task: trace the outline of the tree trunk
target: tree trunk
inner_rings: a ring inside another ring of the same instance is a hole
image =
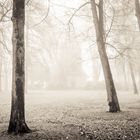
[[[140,68],[138,74],[139,75],[139,79],[138,84],[139,82],[138,86],[139,85],[138,87],[140,91]]]
[[[140,5],[139,0],[135,0],[135,13],[137,18],[139,29],[140,31]]]
[[[2,92],[2,69],[3,63],[2,54],[0,54],[0,92]]]
[[[13,0],[13,13],[12,17],[13,27],[13,34],[12,38],[13,48],[13,66],[12,85],[12,100],[11,109],[11,113],[8,131],[10,133],[14,133],[16,134],[21,133],[25,133],[30,132],[30,130],[26,124],[25,120],[24,105],[24,96],[25,84],[25,80],[24,61],[25,57],[24,39],[24,31],[25,13],[25,0]]]
[[[25,84],[25,93],[28,94],[28,52],[26,48],[25,53],[25,68],[26,72],[25,75],[25,81],[26,79]],[[29,16],[27,11],[26,18],[26,40],[25,44],[26,42],[25,47],[28,48],[29,42]]]
[[[138,92],[136,82],[135,77],[132,65],[130,61],[129,59],[129,62],[130,72],[131,76],[133,85],[134,93],[137,94],[138,94]]]
[[[124,62],[122,68],[123,69],[124,81],[124,85],[127,89],[128,87],[127,78],[126,74],[125,61]]]
[[[108,59],[105,47],[104,38],[103,31],[104,33],[103,22],[103,0],[100,0],[99,3],[99,19],[98,16],[96,6],[95,0],[91,0],[91,4],[92,10],[93,19],[95,27],[97,42],[98,49],[102,65],[105,78],[106,87],[107,91],[108,98],[109,112],[116,112],[120,111],[119,103],[118,100],[116,90],[114,84],[114,82],[112,76]]]
[[[138,23],[139,29],[140,31],[140,4],[139,0],[135,0],[135,11]],[[133,84],[134,87],[135,85],[134,89],[135,87],[134,92],[134,93],[138,93],[136,83],[134,79]],[[133,77],[132,80],[134,78],[135,80],[133,70],[132,68],[131,77]]]

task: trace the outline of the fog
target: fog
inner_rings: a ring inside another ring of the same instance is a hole
[[[88,4],[79,9],[78,9],[85,1],[80,0],[70,1],[59,0],[59,2],[55,0],[51,1],[45,1],[29,1],[26,5],[26,15],[25,34],[26,64],[26,89],[31,90],[36,90],[81,89],[85,90],[103,89],[105,90],[104,77],[96,43],[96,38],[90,5]],[[111,5],[108,0],[104,5],[105,10],[104,17],[105,34],[107,34],[106,43],[107,54],[108,56],[115,85],[118,90],[129,90],[133,92],[133,84],[129,62],[130,60],[133,67],[133,72],[138,89],[139,87],[139,40],[139,32],[137,20],[135,15],[134,2],[122,2],[121,0],[116,3],[112,2]],[[1,91],[11,90],[12,52],[12,44],[11,40],[12,34],[12,24],[10,20],[11,12],[11,4],[8,0],[0,11],[6,12],[8,10],[6,17],[2,17],[0,38],[1,38]]]
[[[132,1],[128,0],[105,0],[58,0],[0,0],[0,111],[0,139],[15,140],[15,139],[24,140],[28,139],[35,140],[67,140],[120,139],[140,139],[140,116],[139,112],[140,98],[139,94],[140,86],[140,5],[139,0]],[[26,135],[19,135],[17,134],[30,133]],[[6,134],[14,134],[19,136],[8,135]],[[10,113],[10,106],[11,108],[11,116]],[[24,109],[25,105],[26,111]]]

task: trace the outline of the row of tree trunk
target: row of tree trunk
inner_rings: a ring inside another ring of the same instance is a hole
[[[24,33],[25,13],[25,0],[13,0],[13,13],[12,17],[13,27],[13,34],[12,38],[13,48],[13,66],[12,87],[12,95],[11,110],[11,114],[9,126],[8,131],[10,133],[25,133],[30,132],[30,130],[26,124],[25,119],[24,102],[25,82],[25,56],[24,37]],[[93,19],[94,24],[96,33],[97,44],[103,70],[104,74],[107,92],[109,109],[110,112],[116,112],[120,111],[120,108],[114,83],[107,55],[105,46],[104,31],[103,6],[103,0],[99,0],[99,4],[97,8],[95,1],[96,0],[90,0],[91,4]],[[136,7],[136,11],[137,13],[136,15],[138,19],[139,26],[140,28],[140,8]],[[138,0],[135,0],[137,6]],[[130,63],[130,68],[132,69],[131,65]]]

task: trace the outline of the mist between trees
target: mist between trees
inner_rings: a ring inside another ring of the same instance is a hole
[[[0,80],[0,90],[6,93],[12,91],[12,108],[9,128],[9,132],[28,132],[30,131],[24,120],[24,93],[28,94],[29,91],[44,90],[72,90],[76,89],[89,90],[101,89],[106,90],[109,108],[109,112],[116,112],[120,111],[117,95],[117,90],[129,90],[137,94],[140,87],[140,64],[139,60],[140,48],[140,11],[139,0],[132,1],[128,0],[105,0],[92,0],[88,1],[82,0],[69,1],[63,0],[47,0],[49,1],[39,0],[34,1],[32,0],[8,0],[4,1],[0,0]]]

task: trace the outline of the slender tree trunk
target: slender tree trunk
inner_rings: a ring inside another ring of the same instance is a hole
[[[100,68],[98,62],[99,61],[97,61],[93,59],[92,58],[93,70],[93,74],[94,80],[95,82],[99,82],[100,72]]]
[[[132,63],[131,56],[129,52],[130,51],[127,52],[128,56],[128,64],[130,71],[130,73],[132,81],[133,86],[134,94],[138,94],[138,91],[136,83],[135,75]],[[132,43],[133,43],[133,42],[132,41]]]
[[[140,32],[140,4],[139,0],[135,0],[135,11],[138,23],[139,29]],[[133,81],[133,86],[135,86],[134,93],[139,93],[137,91],[137,87],[135,81]],[[135,79],[133,75],[134,75],[134,74],[132,69],[131,77],[133,77],[132,80],[134,78]]]
[[[140,5],[139,0],[135,0],[135,13],[137,18],[139,29],[140,31]]]
[[[26,124],[25,120],[24,105],[24,96],[25,84],[25,80],[24,61],[25,57],[24,38],[24,31],[25,13],[25,0],[13,0],[13,13],[12,17],[13,27],[13,35],[12,39],[13,47],[13,66],[12,85],[12,100],[11,109],[11,113],[8,131],[10,133],[14,133],[16,134],[21,133],[25,133],[30,132],[30,130]]]
[[[126,64],[124,63],[126,63],[124,59],[122,67],[124,79],[124,86],[127,90],[128,88],[128,84],[126,71]]]
[[[98,16],[96,6],[95,0],[91,0],[91,4],[92,10],[93,19],[95,27],[97,42],[98,49],[102,65],[105,78],[106,87],[107,91],[108,98],[109,112],[116,112],[120,111],[119,103],[118,100],[116,91],[113,80],[108,59],[105,47],[104,39],[103,34],[104,30],[103,29],[103,0],[100,0],[99,3],[99,19]]]
[[[0,93],[2,90],[2,67],[3,63],[2,60],[3,62],[2,58],[2,54],[0,54]]]
[[[4,77],[5,75],[4,80],[4,91],[8,92],[6,91],[8,91],[9,83],[8,70],[8,62],[6,62],[6,65],[4,67],[4,74],[5,72]]]
[[[136,81],[133,69],[131,62],[129,61],[130,72],[132,80],[134,93],[137,94],[138,94],[138,89],[137,88]]]
[[[139,75],[139,82],[138,80],[139,86],[138,87],[140,91],[140,68],[138,73]]]

